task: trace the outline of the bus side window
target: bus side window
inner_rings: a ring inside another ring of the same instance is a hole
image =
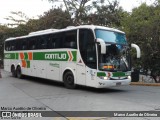
[[[55,35],[50,35],[48,41],[48,48],[50,49],[54,49],[56,46],[56,40]]]
[[[14,47],[16,47],[15,40],[14,40],[10,42],[10,50],[13,51],[17,48]]]
[[[77,49],[77,30],[73,30],[75,31],[69,31],[65,33],[64,44],[64,48],[70,48]]]
[[[8,44],[8,51],[11,51],[11,41],[9,41]]]
[[[35,39],[37,39],[39,43],[39,47],[37,48],[42,49],[47,49],[47,45],[48,37],[47,35],[43,36],[37,36],[37,38]]]
[[[16,50],[21,50],[21,39],[17,39],[19,40],[16,40]]]
[[[62,48],[63,43],[62,40],[64,39],[62,39],[64,35],[63,31],[62,33],[54,34],[56,35],[54,39],[55,41],[55,48]]]
[[[54,33],[56,34],[51,34],[49,37],[49,38],[48,42],[49,40],[48,45],[49,49],[61,48],[60,47],[62,43],[61,41],[62,39],[62,35],[63,37],[62,33]]]
[[[96,53],[96,49],[95,44],[93,32],[89,29],[80,29],[79,32],[79,47],[81,55],[82,58],[84,62],[88,67],[96,69],[97,67]]]
[[[27,50],[28,49],[27,46],[27,39],[22,39],[22,50]]]
[[[62,48],[63,44],[62,46],[63,42],[62,44],[63,40],[62,42],[63,39],[62,39],[64,35],[63,31],[62,33],[60,33],[56,34],[55,39],[55,48]]]
[[[35,37],[31,37],[33,38],[29,38],[28,43],[29,41],[28,46],[29,44],[29,50],[35,50],[37,48],[36,41]]]
[[[7,41],[5,43],[5,49],[6,51],[10,51],[10,43],[11,42]]]

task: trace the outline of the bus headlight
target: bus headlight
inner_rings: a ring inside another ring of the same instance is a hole
[[[102,79],[107,80],[109,79],[109,77],[105,77]]]
[[[109,78],[110,77],[106,77],[100,76],[102,77],[98,77],[103,80],[108,80]]]
[[[131,79],[131,76],[126,77],[129,79]]]

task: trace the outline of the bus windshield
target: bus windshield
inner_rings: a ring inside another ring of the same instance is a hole
[[[96,37],[104,40],[105,42],[110,43],[125,44],[127,44],[126,38],[125,34],[111,31],[104,30],[100,29],[96,29],[95,31]]]
[[[101,54],[100,49],[101,49],[100,45],[98,45],[99,55],[99,69],[105,71],[110,71],[114,72],[119,71],[126,71],[130,70],[130,59],[129,48],[126,39],[125,34],[117,32],[111,31],[109,31],[97,29],[96,31],[95,29],[96,38],[99,38],[105,41],[106,45],[106,54]]]

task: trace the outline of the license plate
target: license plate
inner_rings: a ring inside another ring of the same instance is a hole
[[[116,85],[116,86],[120,86],[121,84],[121,82],[117,82]]]

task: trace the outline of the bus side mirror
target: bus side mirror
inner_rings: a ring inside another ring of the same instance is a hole
[[[101,38],[97,38],[97,42],[100,43],[101,49],[101,54],[106,54],[106,45],[104,41],[105,40],[99,39]]]
[[[135,44],[131,44],[131,47],[135,48],[137,52],[137,58],[140,58],[141,57],[141,53],[140,48],[139,46]]]

